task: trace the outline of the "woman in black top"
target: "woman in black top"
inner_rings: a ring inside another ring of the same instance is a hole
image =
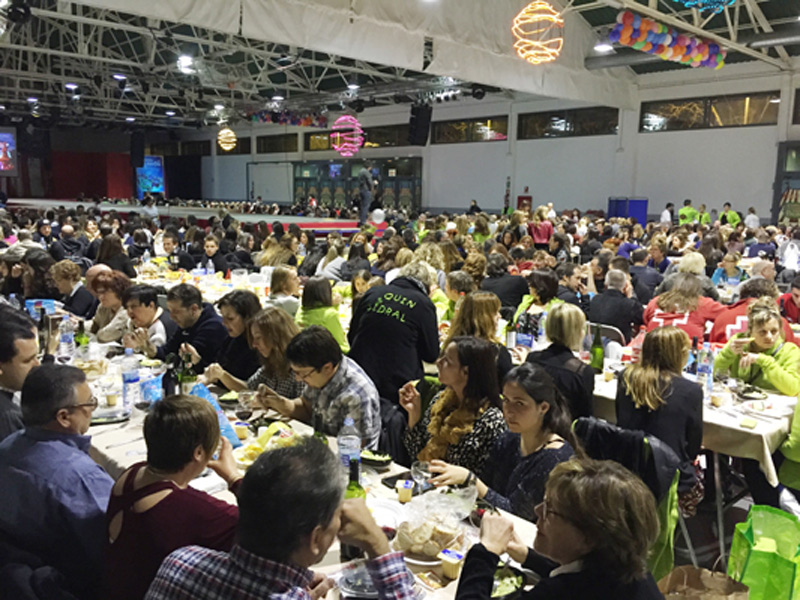
[[[553,379],[557,387],[568,403],[568,410],[572,419],[592,416],[595,378],[592,368],[576,357],[573,351],[580,351],[585,333],[586,318],[584,312],[577,306],[566,302],[553,307],[547,317],[544,330],[552,345],[543,350],[530,353],[526,359],[529,363],[541,365]]]
[[[51,266],[50,272],[57,287],[63,295],[64,309],[77,316],[86,319],[92,318],[96,311],[98,301],[81,282],[81,272],[80,267],[69,259],[65,259]]]
[[[512,558],[543,576],[533,589],[520,595],[523,600],[664,600],[647,568],[648,551],[658,536],[659,524],[654,497],[643,481],[616,462],[575,459],[557,465],[548,480],[543,501],[535,508],[538,518],[533,553],[514,534],[512,523],[502,516],[487,512],[482,519],[481,541],[469,551],[460,578],[455,600],[490,600],[492,593],[494,576],[500,555],[507,551]],[[543,560],[543,556],[556,564]]]
[[[480,284],[481,289],[495,294],[499,299],[503,308],[512,314],[521,303],[523,298],[529,291],[529,285],[523,277],[509,274],[508,270],[509,262],[501,253],[493,253],[488,256],[486,267],[486,277]]]
[[[26,252],[23,261],[25,265],[22,276],[25,299],[60,299],[61,295],[50,273],[50,268],[56,263],[50,254],[43,250],[35,248]]]
[[[97,258],[97,263],[105,264],[113,270],[119,271],[131,278],[135,278],[137,274],[133,266],[131,259],[126,255],[123,247],[121,238],[116,234],[109,234],[104,237],[99,247]]]
[[[237,379],[246,381],[259,368],[260,364],[257,351],[250,347],[246,333],[249,320],[262,310],[257,296],[251,292],[242,290],[234,290],[224,296],[216,303],[222,318],[223,323],[228,333],[228,338],[222,340],[214,362],[207,367],[204,375],[207,381],[213,381],[220,380],[220,369]],[[194,364],[200,363],[200,355],[189,345]]]
[[[370,266],[365,249],[364,243],[356,242],[351,245],[349,250],[348,259],[341,265],[341,277],[343,281],[351,281],[355,273],[362,270],[369,270]]]
[[[687,360],[690,344],[688,334],[674,326],[663,326],[655,329],[647,334],[643,343],[640,362],[628,367],[620,378],[616,400],[617,425],[626,429],[641,430],[656,437],[669,446],[680,458],[679,502],[684,514],[694,514],[697,505],[703,496],[702,484],[698,478],[693,464],[700,450],[703,427],[703,393],[699,385],[682,377],[681,373]]]
[[[435,485],[458,485],[474,480],[480,497],[492,504],[528,520],[535,521],[534,507],[543,500],[545,484],[552,469],[559,463],[570,459],[573,455],[574,440],[566,402],[545,370],[537,365],[524,364],[513,369],[505,379],[503,390],[503,414],[509,430],[497,440],[479,480],[470,470],[437,460],[431,461],[431,472],[439,474],[430,481]]]

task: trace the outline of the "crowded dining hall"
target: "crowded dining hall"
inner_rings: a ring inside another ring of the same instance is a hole
[[[289,599],[509,600],[794,597],[800,548],[800,278],[800,141],[800,94],[791,82],[800,62],[800,6],[776,0],[523,0],[500,3],[455,0],[253,0],[157,2],[150,0],[0,0],[0,600],[156,600]]]

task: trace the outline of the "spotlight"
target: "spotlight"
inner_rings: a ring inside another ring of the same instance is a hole
[[[79,101],[81,98],[80,94],[74,94],[71,99],[74,101]]]
[[[64,87],[68,90],[73,92],[77,90],[78,89],[78,85],[74,83],[66,83]]]
[[[180,72],[184,74],[192,74],[196,72],[194,68],[193,62],[193,58],[188,55],[180,55],[177,61],[177,66]]]
[[[29,104],[33,104],[38,102],[38,98],[34,97],[29,97],[28,96],[27,101]]]
[[[358,90],[360,87],[357,75],[353,75],[350,79],[347,86],[349,90],[354,91]]]
[[[360,113],[364,111],[365,107],[364,102],[359,99],[354,102],[353,102],[351,106],[355,111],[356,113]]]
[[[169,110],[165,112],[165,113],[167,117],[172,117],[176,115],[175,111]]]
[[[274,102],[282,102],[285,98],[284,94],[281,92],[276,90],[270,99]]]
[[[614,48],[611,44],[605,41],[596,43],[594,47],[594,51],[601,53],[606,53],[613,52]]]
[[[117,73],[112,75],[113,79],[117,80],[118,81],[125,81],[127,78],[127,76],[122,74]]]
[[[0,104],[0,111],[4,111],[6,110],[6,106],[2,104]]]
[[[214,107],[215,110],[220,111],[224,110],[225,106],[222,104],[215,104]]]
[[[472,90],[471,93],[473,98],[477,100],[481,100],[485,97],[486,93],[485,88],[477,84],[472,86]]]
[[[136,120],[135,117],[127,117],[126,120],[128,122],[134,122]]]

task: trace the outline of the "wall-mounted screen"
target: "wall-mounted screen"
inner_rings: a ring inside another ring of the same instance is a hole
[[[153,194],[158,193],[166,194],[163,161],[162,156],[144,156],[144,166],[136,169],[136,177],[138,198],[141,200],[146,192]]]
[[[12,128],[0,128],[0,176],[16,177],[18,174],[18,164],[17,143],[16,130]]]
[[[341,164],[333,163],[329,165],[329,177],[332,179],[340,178],[342,175],[343,165]]]

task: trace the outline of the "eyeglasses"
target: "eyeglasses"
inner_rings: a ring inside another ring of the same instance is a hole
[[[548,505],[547,499],[545,498],[540,505],[542,508],[542,520],[547,520],[549,516],[557,516],[571,523],[572,521],[569,517],[560,512],[553,510]]]
[[[61,408],[73,409],[85,407],[89,407],[93,410],[97,408],[99,404],[99,400],[93,395],[88,403],[84,403],[71,405]]]
[[[313,368],[309,371],[305,373],[301,373],[293,368],[291,370],[295,377],[300,381],[304,381],[314,373],[320,370],[316,368]]]

